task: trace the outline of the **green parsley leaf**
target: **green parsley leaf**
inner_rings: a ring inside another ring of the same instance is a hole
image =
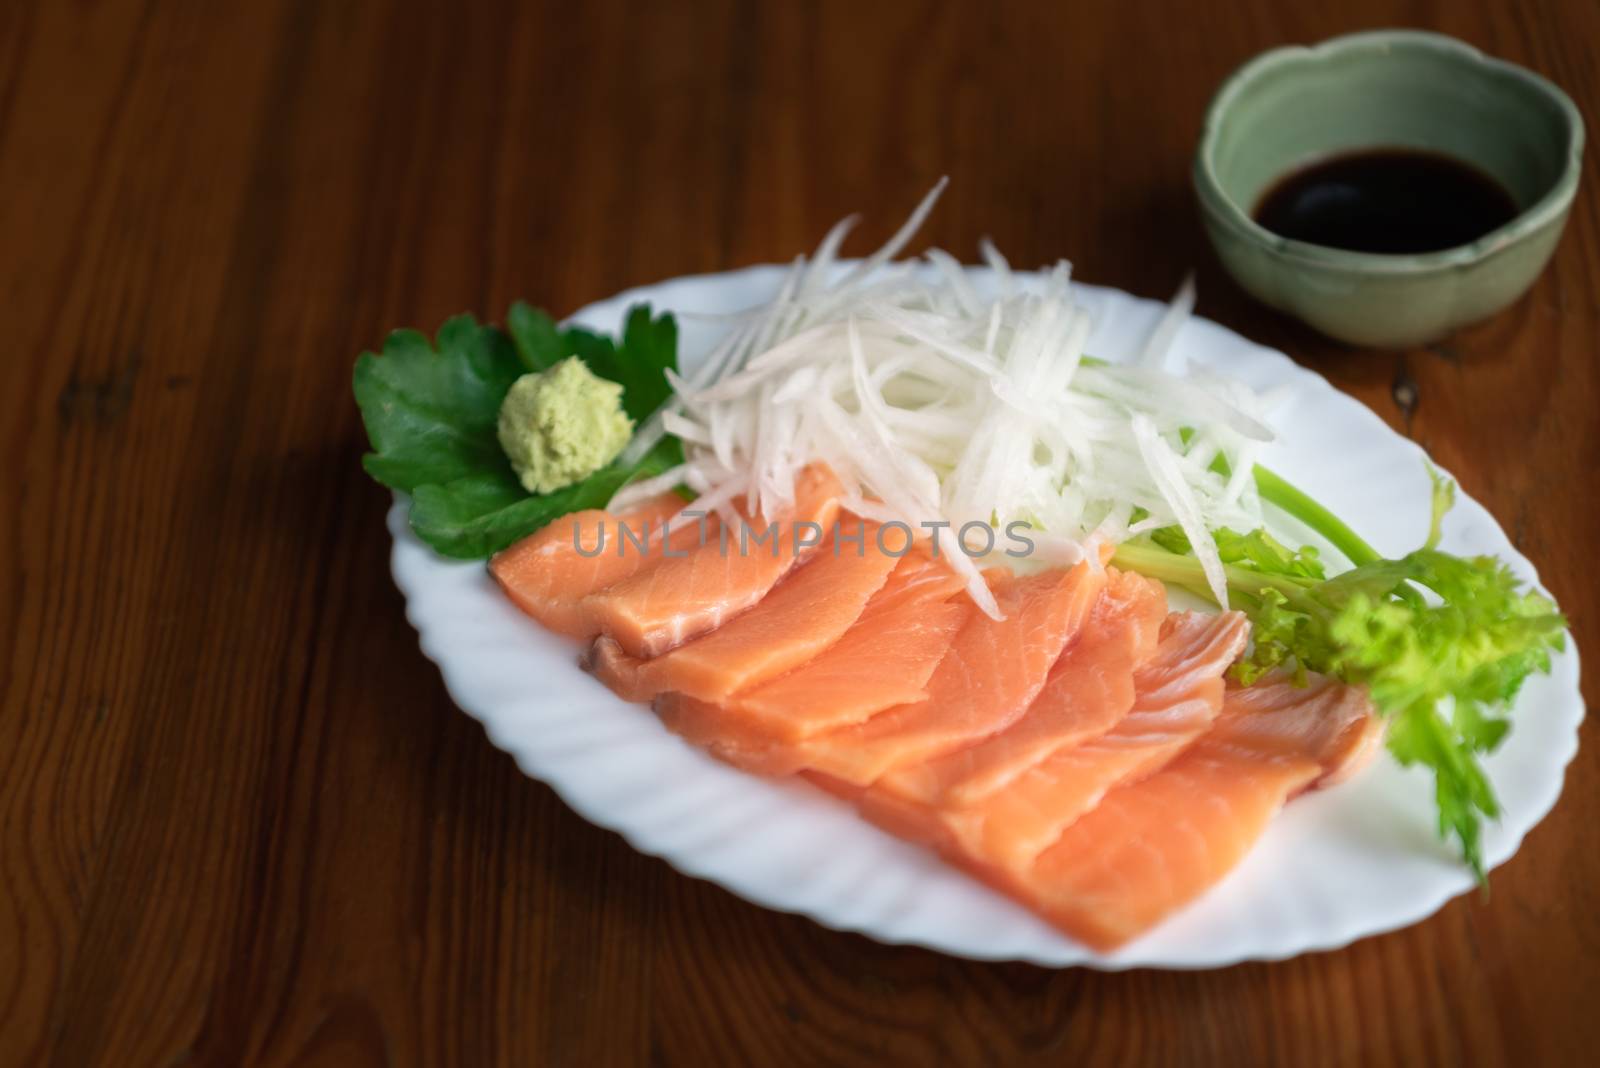
[[[652,317],[649,305],[635,305],[627,314],[620,343],[580,327],[558,328],[548,315],[521,302],[512,306],[507,323],[518,354],[528,369],[542,371],[569,356],[578,355],[595,375],[624,385],[624,409],[637,424],[653,413],[673,393],[664,371],[676,368],[677,327],[673,317],[666,313]]]
[[[382,357],[364,352],[355,363],[353,388],[373,450],[362,459],[365,470],[383,485],[409,492],[421,485],[448,482],[505,462],[495,433],[499,406],[511,384],[525,372],[504,334],[490,326],[480,326],[470,314],[450,318],[438,331],[435,344],[415,330],[396,330],[385,341]]]
[[[413,498],[409,521],[419,537],[443,555],[466,559],[485,558],[571,512],[603,507],[615,492],[633,479],[658,474],[682,461],[681,444],[674,438],[665,438],[638,463],[627,467],[614,462],[581,482],[549,494],[528,494],[507,464],[503,472],[488,470],[444,484],[418,486]]]
[[[381,356],[364,352],[355,363],[354,390],[373,451],[363,457],[363,466],[379,483],[412,494],[410,522],[417,535],[442,555],[468,559],[486,557],[570,512],[603,506],[616,490],[634,479],[659,473],[682,461],[681,443],[667,437],[636,464],[625,466],[614,462],[578,484],[550,494],[532,495],[522,487],[498,443],[498,410],[510,386],[525,373],[545,370],[570,355],[580,356],[595,374],[624,385],[623,408],[638,422],[655,410],[672,392],[664,371],[676,368],[676,324],[670,314],[653,315],[646,304],[629,309],[620,343],[580,327],[559,327],[547,314],[518,301],[509,311],[506,332],[462,314],[445,322],[432,342],[415,330],[396,330],[386,341]]]
[[[528,371],[539,372],[547,370],[563,359],[575,353],[575,349],[564,340],[563,332],[548,314],[521,301],[517,301],[510,307],[506,324],[517,352]]]

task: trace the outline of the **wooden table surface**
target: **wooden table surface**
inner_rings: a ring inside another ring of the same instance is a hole
[[[1593,664],[1600,592],[1594,560],[1600,395],[1600,179],[1591,149],[1583,189],[1553,266],[1515,308],[1447,342],[1395,356],[1341,350],[1249,302],[1223,277],[1198,228],[1187,172],[1206,96],[1240,61],[1269,46],[1384,25],[1430,25],[1549,75],[1600,118],[1600,5],[1502,2],[1188,5],[1139,3],[903,4],[377,4],[316,0],[214,4],[15,0],[0,6],[0,440],[5,476],[0,516],[0,1062],[6,1065],[806,1063],[1571,1063],[1600,1042],[1600,749],[1589,726],[1559,805],[1493,880],[1493,897],[1455,900],[1426,922],[1334,952],[1207,973],[1048,971],[883,946],[746,904],[588,825],[515,767],[451,701],[418,646],[388,572],[387,495],[360,471],[363,436],[349,392],[351,359],[398,324],[431,327],[463,308],[496,318],[519,296],[562,314],[635,283],[792,257],[846,212],[867,213],[857,250],[881,240],[941,173],[953,181],[927,237],[968,255],[987,232],[1023,266],[1069,255],[1084,279],[1163,297],[1197,265],[1202,312],[1327,374],[1455,471],[1547,575]]]

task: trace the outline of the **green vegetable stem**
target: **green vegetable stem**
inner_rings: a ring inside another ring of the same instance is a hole
[[[1506,565],[1492,557],[1461,558],[1437,549],[1443,516],[1453,504],[1454,486],[1430,470],[1434,485],[1430,534],[1422,547],[1398,559],[1384,559],[1328,511],[1276,475],[1256,469],[1263,497],[1283,507],[1345,553],[1356,567],[1327,579],[1313,550],[1290,551],[1264,532],[1216,532],[1231,603],[1252,619],[1252,650],[1232,671],[1245,686],[1270,671],[1319,672],[1367,688],[1377,709],[1388,719],[1387,747],[1403,765],[1421,764],[1433,771],[1441,835],[1454,834],[1475,877],[1483,881],[1482,819],[1499,815],[1499,804],[1478,758],[1499,745],[1511,726],[1504,714],[1529,673],[1550,670],[1550,652],[1562,649],[1566,622],[1549,599],[1525,590]],[[1181,531],[1167,528],[1119,547],[1114,564],[1206,595],[1204,574]]]

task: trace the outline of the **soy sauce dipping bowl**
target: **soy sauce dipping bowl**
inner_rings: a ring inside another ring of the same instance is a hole
[[[1522,296],[1546,265],[1562,233],[1579,181],[1585,127],[1577,108],[1562,90],[1531,71],[1487,56],[1452,37],[1417,31],[1375,31],[1334,38],[1316,46],[1276,48],[1249,61],[1222,85],[1208,108],[1193,175],[1205,228],[1227,272],[1257,299],[1298,317],[1325,335],[1359,346],[1402,348],[1433,341],[1466,324],[1490,317]],[[1374,148],[1420,149],[1455,157],[1494,178],[1510,193],[1519,212],[1508,223],[1465,245],[1416,255],[1356,252],[1287,239],[1260,226],[1251,216],[1261,197],[1285,176],[1321,159]]]

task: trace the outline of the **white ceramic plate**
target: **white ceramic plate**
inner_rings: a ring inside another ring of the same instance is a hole
[[[407,529],[403,500],[388,515],[394,539],[393,571],[425,653],[439,665],[452,696],[527,773],[550,784],[578,813],[686,873],[714,881],[748,900],[890,943],[912,943],[970,958],[1024,960],[1051,966],[1202,968],[1331,948],[1420,920],[1472,885],[1449,846],[1435,838],[1431,777],[1383,758],[1351,784],[1290,803],[1243,865],[1192,907],[1116,953],[1102,955],[1068,939],[1016,904],[860,820],[849,806],[803,784],[762,780],[718,763],[667,732],[646,708],[619,700],[575,665],[577,646],[526,619],[498,592],[481,564],[452,562],[435,556]],[[1421,449],[1312,372],[1211,322],[1196,319],[1183,328],[1175,348],[1193,364],[1219,369],[1258,388],[1292,387],[1274,420],[1283,436],[1264,461],[1345,517],[1383,553],[1398,555],[1421,543],[1427,523],[1428,486]],[[1487,763],[1505,814],[1485,835],[1488,862],[1502,864],[1557,799],[1583,714],[1576,653],[1568,645],[1551,676],[1530,678],[1518,702],[1515,731]],[[642,300],[676,312],[728,313],[762,303],[775,292],[781,268],[759,267],[725,274],[683,278],[621,294],[582,310],[573,320],[600,331],[616,331],[628,306]],[[1139,345],[1163,306],[1113,290],[1079,286],[1079,297],[1097,316],[1090,351],[1114,360]],[[1463,496],[1447,522],[1445,549],[1499,555],[1531,582],[1538,576],[1483,507]],[[680,316],[682,362],[690,366],[716,339],[713,326]]]

